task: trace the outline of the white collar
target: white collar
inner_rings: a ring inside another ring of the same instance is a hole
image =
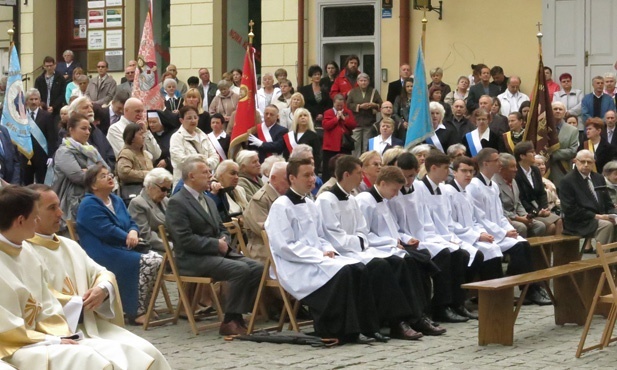
[[[532,169],[530,165],[529,170],[525,170],[525,169],[522,165],[521,168],[522,170],[526,176],[532,173]]]
[[[305,198],[308,196],[306,194],[304,195],[299,193],[294,189],[292,187],[288,188],[294,193],[304,199]]]
[[[506,96],[509,97],[518,97],[520,93],[518,90],[517,92],[513,94],[507,89],[506,90]]]
[[[439,186],[440,185],[432,181],[432,180],[427,174],[426,176],[427,179],[431,185],[433,189],[431,190],[436,191],[438,188]]]
[[[184,184],[184,188],[196,199],[199,200],[199,198],[201,194],[197,191],[189,186],[190,185]]]
[[[53,235],[48,235],[37,233],[35,234],[40,237],[48,240],[52,240],[54,239],[54,235],[52,234]]]
[[[580,172],[578,173],[582,176],[583,180],[587,181],[587,178],[591,179],[591,172],[590,174],[586,176]]]
[[[337,180],[336,184],[338,187],[345,195],[350,196],[350,195],[351,194],[346,191],[344,189],[339,183]]]
[[[484,178],[485,182],[487,185],[491,183],[492,179],[491,179],[487,177],[482,173],[480,171],[481,176]]]
[[[21,249],[22,247],[22,245],[20,244],[16,244],[7,239],[4,235],[0,233],[0,241],[3,242],[8,245],[17,249]]]
[[[386,139],[384,141],[381,135],[377,136],[379,137],[380,143],[390,144],[391,146],[392,142],[392,135],[391,135]]]
[[[214,135],[214,133],[212,132],[216,139],[225,138],[227,137],[226,131],[223,130],[218,136]]]
[[[485,139],[487,141],[491,140],[490,139],[490,130],[488,127],[484,132],[480,138],[480,140]],[[479,134],[479,130],[477,129],[475,130],[478,130],[478,134]]]
[[[445,125],[442,123],[440,123],[435,130],[436,131],[440,130],[441,129],[446,129]]]
[[[461,192],[465,192],[465,187],[464,187],[459,183],[458,182],[455,178],[454,181],[456,185],[460,190]]]

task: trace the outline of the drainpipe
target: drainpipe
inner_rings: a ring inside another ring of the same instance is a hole
[[[409,50],[410,50],[409,44],[410,36],[410,15],[411,11],[410,6],[410,1],[401,0],[399,3],[400,5],[400,13],[399,20],[400,18],[399,37],[399,65],[411,63],[410,58]]]
[[[298,3],[298,39],[297,46],[298,44],[297,61],[297,88],[298,88],[304,85],[303,81],[304,77],[304,34],[305,2],[304,0],[299,0]]]

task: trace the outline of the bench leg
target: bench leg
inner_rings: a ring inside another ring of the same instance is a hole
[[[578,240],[562,241],[558,246],[552,247],[560,250],[553,252],[553,266],[558,266],[567,264],[571,262],[581,260],[580,247]]]
[[[573,323],[584,326],[587,312],[585,305],[581,298],[585,299],[585,297],[580,297],[578,293],[583,293],[584,289],[579,289],[574,285],[574,281],[578,281],[575,276],[574,280],[571,276],[564,276],[553,280],[554,287],[553,291],[555,296],[554,308],[556,325],[563,325]],[[580,282],[577,287],[581,288]]]
[[[478,308],[479,320],[478,345],[482,346],[490,344],[498,344],[510,346],[513,344],[513,334],[515,319],[515,315],[513,311],[514,288],[504,288],[506,289],[488,291],[484,290],[479,290],[479,304]]]

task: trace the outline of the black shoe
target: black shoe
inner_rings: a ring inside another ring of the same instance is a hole
[[[431,336],[438,336],[446,333],[446,329],[441,327],[438,325],[434,325],[427,317],[423,317],[423,318],[414,323],[410,325],[415,331],[420,332],[424,335]]]
[[[375,342],[376,340],[375,338],[371,338],[366,336],[363,334],[359,334],[355,341],[356,344],[369,344]]]
[[[530,301],[537,305],[543,306],[548,305],[552,305],[552,302],[548,294],[545,290],[546,289],[539,287],[535,287],[537,288],[530,289],[530,291],[527,295]]]
[[[445,307],[433,313],[433,319],[437,321],[451,323],[460,323],[465,322],[469,320],[469,318],[460,315],[456,313],[453,309],[449,307]]]
[[[473,320],[477,320],[478,319],[478,315],[469,311],[464,305],[461,305],[461,306],[453,308],[454,312],[455,312],[461,316],[466,317]]]
[[[377,332],[367,335],[366,336],[370,338],[374,338],[376,341],[377,342],[387,343],[391,338],[387,336],[383,335],[379,332]]]
[[[423,337],[423,334],[413,329],[409,324],[404,321],[402,321],[395,325],[391,326],[390,331],[390,335],[392,338],[404,340],[417,340]]]

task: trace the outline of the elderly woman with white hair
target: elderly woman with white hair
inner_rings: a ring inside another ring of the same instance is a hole
[[[285,159],[281,156],[277,155],[273,155],[271,156],[266,158],[262,164],[261,165],[260,174],[261,172],[261,179],[264,184],[268,182],[271,170],[274,164],[274,163],[281,162],[285,162]]]
[[[258,151],[241,150],[236,157],[236,162],[239,166],[239,177],[238,186],[244,188],[246,195],[246,199],[251,199],[254,194],[263,186],[263,183],[260,176],[261,172],[261,167],[259,160]]]
[[[210,191],[206,193],[215,203],[220,216],[223,222],[228,222],[232,221],[232,217],[237,217],[241,222],[243,210],[248,206],[248,200],[244,188],[238,186],[239,178],[239,165],[235,162],[231,160],[225,160],[220,163],[215,172],[215,181],[212,182]]]
[[[217,85],[218,89],[218,93],[212,101],[209,106],[209,114],[212,115],[216,113],[222,114],[225,119],[225,123],[229,122],[233,113],[234,113],[237,108],[238,103],[240,99],[240,96],[231,90],[231,82],[224,80],[220,80]]]
[[[87,117],[87,119],[90,124],[90,135],[88,139],[88,143],[94,146],[98,151],[105,162],[113,173],[115,169],[116,159],[112,148],[104,133],[96,125],[95,116],[92,103],[88,97],[81,97],[74,100],[68,107],[68,114],[69,118],[75,113],[79,113]]]
[[[166,93],[165,97],[165,110],[169,111],[173,113],[177,113],[183,107],[184,103],[184,98],[176,96],[177,84],[176,80],[172,78],[166,78],[163,83],[163,87]]]
[[[426,143],[434,146],[443,153],[452,145],[457,143],[461,143],[461,138],[459,138],[455,127],[450,122],[444,121],[445,113],[445,109],[440,102],[432,101],[429,105],[429,109],[431,117],[431,121],[435,134],[431,137],[426,139]]]
[[[374,88],[369,85],[370,81],[369,75],[365,73],[360,73],[357,78],[357,86],[350,91],[347,97],[347,107],[353,112],[357,125],[353,132],[353,137],[356,143],[353,153],[357,158],[368,149],[368,141],[371,135],[371,129],[374,122],[376,122],[376,114],[380,107],[382,99],[379,93]]]
[[[265,110],[267,106],[274,103],[278,99],[281,94],[280,88],[274,86],[274,77],[272,73],[266,73],[262,75],[262,87],[257,91],[256,102],[256,108],[259,112],[261,116],[263,122],[263,117]]]
[[[419,166],[419,170],[416,178],[419,179],[423,178],[426,174],[425,161],[429,154],[431,150],[431,146],[427,144],[421,144],[412,148],[410,152],[417,158]]]
[[[604,165],[602,173],[605,179],[608,193],[615,208],[617,208],[617,159],[609,162]]]
[[[159,226],[165,224],[165,214],[169,200],[168,196],[172,188],[173,175],[164,168],[153,168],[144,178],[144,187],[138,196],[132,199],[128,207],[129,214],[139,229],[139,237],[149,244],[156,251],[164,252],[163,243],[159,236],[158,231]]]

